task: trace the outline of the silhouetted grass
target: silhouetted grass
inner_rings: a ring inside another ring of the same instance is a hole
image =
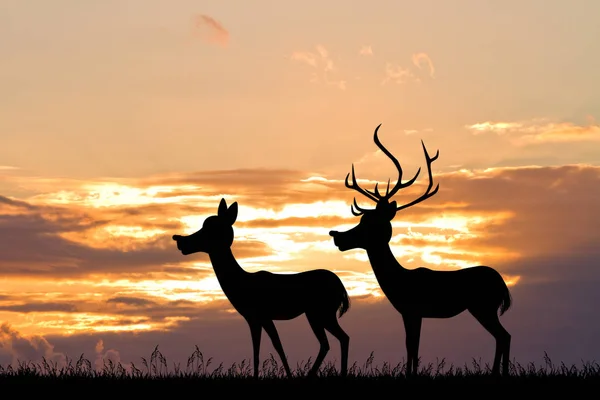
[[[80,384],[93,385],[135,384],[148,388],[178,386],[188,383],[199,389],[217,386],[229,389],[255,388],[259,386],[279,387],[290,386],[308,389],[318,385],[352,389],[361,386],[372,390],[391,386],[417,385],[435,387],[441,384],[535,384],[567,384],[600,383],[600,365],[595,362],[583,362],[582,366],[554,364],[545,353],[545,365],[537,366],[532,363],[524,365],[511,361],[509,378],[493,378],[490,365],[476,360],[461,366],[447,365],[444,359],[435,364],[431,363],[419,368],[419,374],[411,378],[406,378],[404,362],[394,366],[387,363],[376,366],[373,353],[362,365],[355,363],[350,367],[347,378],[340,377],[334,363],[324,363],[317,378],[309,379],[305,377],[311,366],[311,359],[296,366],[293,379],[286,378],[283,367],[273,354],[262,362],[259,380],[252,378],[252,364],[247,360],[226,367],[222,364],[216,364],[211,357],[206,359],[197,346],[185,365],[175,364],[170,365],[156,346],[149,358],[142,357],[140,364],[124,365],[106,360],[102,368],[96,370],[91,361],[85,359],[83,353],[76,361],[68,358],[62,366],[44,359],[40,362],[19,362],[17,366],[0,366],[0,385],[11,383],[30,384],[39,389],[39,384]]]

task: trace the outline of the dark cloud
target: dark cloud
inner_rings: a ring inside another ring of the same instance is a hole
[[[0,263],[0,269],[4,275],[80,276],[99,273],[144,272],[159,271],[170,272],[166,264],[176,264],[184,260],[174,245],[170,235],[160,235],[141,244],[132,243],[131,248],[125,251],[120,249],[91,247],[65,239],[58,234],[73,231],[74,224],[69,221],[52,221],[39,215],[0,215],[0,252],[2,256]],[[270,254],[271,250],[266,244],[258,241],[238,241],[232,246],[238,258],[262,256]],[[202,261],[208,261],[206,254],[198,254],[194,259]]]
[[[122,318],[117,320],[113,319],[100,319],[92,321],[89,325],[93,327],[125,327],[138,324],[144,324],[150,322],[152,322],[151,318],[141,317],[143,318]]]
[[[554,250],[549,251],[544,255],[536,255],[529,257],[526,256],[514,261],[501,263],[500,268],[507,273],[512,274],[519,275],[527,281],[538,282],[592,282],[600,279],[600,250],[596,242],[586,245],[576,246],[570,249],[569,252],[561,252]]]
[[[36,207],[24,201],[17,200],[8,198],[4,196],[0,195],[0,205],[6,206],[7,207],[22,208],[30,210],[35,209]]]
[[[4,255],[0,266],[3,274],[24,275],[48,275],[52,276],[69,275],[83,275],[92,273],[141,269],[150,270],[163,263],[176,263],[178,254],[174,251],[166,251],[166,239],[156,240],[150,242],[133,251],[123,251],[116,249],[99,249],[72,242],[57,235],[63,231],[60,223],[51,222],[38,216],[5,216],[0,218],[0,237],[4,238],[0,243],[0,252]]]
[[[174,317],[194,318],[203,315],[206,304],[189,301],[161,301],[160,303],[148,304],[149,305],[128,303],[126,308],[120,308],[102,309],[102,311],[115,315],[125,317],[119,320],[118,325],[124,326],[128,325],[128,318],[135,317],[143,318],[147,321],[156,322],[164,322]],[[214,304],[223,304],[218,299]]]
[[[147,299],[132,297],[120,296],[118,297],[114,297],[107,300],[108,303],[113,303],[138,306],[144,307],[156,304],[155,302]]]
[[[458,175],[444,177],[440,195],[436,202],[451,201],[465,201],[469,204],[464,210],[471,211],[509,211],[515,215],[501,224],[490,224],[481,227],[481,233],[473,243],[493,244],[516,250],[529,257],[559,250],[568,254],[573,247],[590,242],[597,242],[600,237],[597,227],[600,223],[600,172],[600,168],[569,166],[552,168],[527,168],[500,170],[472,179],[466,179]]]
[[[39,312],[73,312],[77,311],[77,305],[70,303],[42,302],[33,302],[31,303],[26,303],[14,305],[0,305],[0,311],[8,311],[24,313]]]

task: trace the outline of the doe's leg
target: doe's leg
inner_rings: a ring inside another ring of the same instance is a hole
[[[349,335],[343,330],[339,324],[339,322],[335,314],[325,320],[325,329],[329,331],[333,336],[337,338],[340,343],[341,353],[341,376],[346,376],[347,374],[348,357],[349,349]]]
[[[318,340],[320,345],[320,349],[316,359],[311,369],[308,374],[309,377],[313,377],[317,375],[316,374],[330,348],[323,322],[320,315],[311,313],[306,313],[306,316],[310,325],[310,326]]]
[[[276,351],[280,357],[287,375],[289,378],[293,377],[287,361],[278,333],[274,324],[272,320],[263,322],[263,327],[269,336],[271,340]]]
[[[262,328],[261,324],[257,321],[253,320],[247,320],[250,329],[253,347],[253,360],[254,374],[254,378],[258,378],[259,356],[260,352],[261,336]]]

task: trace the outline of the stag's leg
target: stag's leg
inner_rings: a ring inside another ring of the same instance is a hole
[[[406,336],[407,364],[406,375],[409,376],[417,373],[418,365],[418,356],[422,319],[421,317],[407,316],[403,316]]]
[[[261,337],[262,327],[260,323],[254,320],[247,320],[251,333],[252,342],[253,346],[253,360],[254,374],[254,378],[258,378],[259,357],[260,351]]]
[[[339,340],[341,349],[341,376],[347,376],[347,370],[349,347],[349,335],[341,328],[334,312],[330,317],[325,320],[325,328],[335,337]]]
[[[496,340],[496,345],[494,361],[492,371],[493,375],[500,375],[500,361],[503,360],[503,375],[508,376],[509,359],[511,336],[501,324],[496,310],[492,310],[485,312],[478,310],[474,310],[468,309],[471,313],[480,323]]]
[[[507,377],[509,374],[509,368],[510,352],[511,340],[511,336],[507,331],[506,334],[504,350],[502,355],[503,371],[503,376]]]
[[[275,349],[279,356],[282,361],[285,371],[289,378],[291,378],[292,374],[288,364],[287,359],[282,346],[278,333],[274,324],[272,320],[263,322],[263,327],[269,336]]]
[[[322,316],[320,314],[310,313],[306,313],[307,319],[314,333],[318,340],[320,345],[320,349],[316,359],[311,369],[308,374],[309,377],[315,376],[318,370],[330,348],[330,347],[325,330]]]

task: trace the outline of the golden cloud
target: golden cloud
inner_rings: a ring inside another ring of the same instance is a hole
[[[592,121],[587,125],[579,125],[569,122],[549,122],[544,119],[537,119],[532,121],[518,122],[495,122],[489,121],[467,125],[466,128],[475,134],[479,134],[489,132],[507,136],[513,144],[520,146],[544,143],[560,143],[590,141],[600,141],[600,126]]]
[[[341,255],[328,235],[330,229],[348,229],[360,221],[349,213],[353,196],[365,207],[375,206],[344,186],[343,180],[296,171],[240,170],[161,176],[138,180],[70,183],[61,189],[23,199],[0,197],[0,250],[3,255],[0,268],[8,283],[0,296],[0,315],[24,333],[34,326],[44,332],[124,331],[174,329],[212,304],[220,304],[223,310],[230,309],[205,254],[182,257],[169,237],[174,233],[188,234],[200,228],[205,217],[215,214],[220,197],[240,203],[233,250],[243,267],[250,271],[266,269],[276,272],[290,272],[323,267],[338,272],[351,294],[357,298],[382,296],[364,253],[358,249]],[[574,252],[598,241],[596,204],[599,194],[600,168],[585,166],[568,166],[552,168],[508,168],[438,174],[433,178],[440,183],[440,193],[423,203],[399,213],[394,221],[394,237],[389,245],[406,268],[426,266],[436,269],[450,269],[485,263],[499,269],[511,284],[523,284],[548,272],[548,279],[557,279],[567,272],[554,262],[551,270],[536,262],[521,264],[519,260],[540,258],[549,252]],[[421,180],[396,198],[400,202],[408,201],[423,192],[425,183]],[[361,186],[372,189],[376,182],[361,180]],[[27,185],[35,188],[38,178],[30,178]]]

